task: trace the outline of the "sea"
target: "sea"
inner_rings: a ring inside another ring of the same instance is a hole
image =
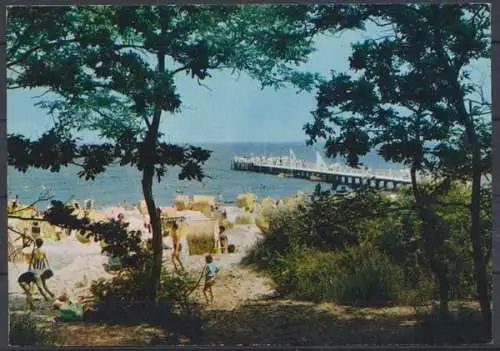
[[[179,169],[172,168],[160,182],[155,181],[153,190],[156,203],[161,206],[173,205],[176,195],[212,195],[221,194],[225,202],[231,203],[239,193],[250,192],[256,194],[258,198],[269,197],[278,199],[290,196],[300,191],[308,194],[312,193],[318,182],[301,179],[285,178],[272,175],[230,170],[231,160],[236,156],[289,156],[291,149],[299,161],[316,162],[316,151],[322,151],[320,147],[306,146],[304,141],[294,143],[214,143],[197,145],[212,151],[211,157],[205,165],[204,170],[208,177],[201,182],[196,181],[178,180]],[[141,175],[137,169],[130,167],[111,166],[92,181],[87,181],[78,177],[79,168],[71,165],[57,173],[30,168],[26,173],[17,172],[12,166],[8,170],[8,194],[11,199],[18,195],[22,203],[34,202],[42,193],[48,193],[55,199],[65,202],[71,200],[83,201],[92,198],[96,209],[119,205],[136,205],[142,198]],[[402,165],[386,162],[373,151],[360,159],[368,167],[375,169],[402,169]],[[343,163],[344,159],[329,159],[323,157],[326,163]],[[322,184],[322,189],[331,188],[330,184]]]

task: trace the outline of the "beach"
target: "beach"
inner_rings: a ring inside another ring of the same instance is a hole
[[[214,152],[203,168],[208,177],[201,182],[178,179],[179,168],[169,168],[167,174],[159,183],[155,181],[153,187],[155,201],[161,206],[168,206],[177,195],[213,195],[220,193],[227,202],[234,201],[238,194],[252,192],[260,198],[270,197],[275,198],[284,198],[300,192],[311,194],[318,182],[309,180],[288,178],[286,181],[277,176],[263,174],[231,171],[231,162],[234,157],[253,154],[273,157],[286,156],[292,148],[298,160],[315,163],[316,149],[306,146],[303,142],[295,143],[225,143],[200,145]],[[36,200],[42,191],[47,191],[53,198],[64,202],[75,199],[81,202],[87,199],[94,199],[96,209],[103,210],[115,206],[131,207],[136,205],[138,200],[142,199],[141,174],[135,169],[130,167],[110,166],[92,182],[78,178],[77,174],[80,168],[73,166],[68,166],[55,173],[31,168],[27,173],[19,173],[9,166],[8,173],[8,192],[11,199],[18,195],[23,203],[29,203]],[[397,172],[402,166],[386,162],[374,152],[360,158],[364,165],[370,168]],[[323,158],[329,164],[344,164],[344,160]],[[323,188],[331,188],[331,184],[321,183]],[[41,206],[49,206],[47,201]]]
[[[89,293],[88,289],[92,281],[101,278],[112,278],[111,274],[106,272],[104,265],[108,262],[108,257],[101,253],[101,244],[91,241],[84,245],[76,239],[75,234],[59,241],[44,239],[43,246],[55,275],[47,283],[50,289],[57,297],[65,292],[78,299],[84,299],[88,297]],[[240,250],[235,254],[218,254],[214,255],[215,262],[223,269],[239,264],[242,258],[261,236],[259,229],[254,225],[238,225],[227,231],[229,242]],[[144,240],[152,236],[144,230],[144,218],[137,207],[131,208],[113,206],[97,211],[99,217],[114,218],[120,213],[124,213],[125,221],[130,223],[129,230],[141,230],[144,234]],[[12,309],[17,310],[23,309],[24,294],[17,282],[17,277],[28,269],[28,264],[24,262],[9,262],[9,295]],[[205,264],[203,255],[189,255],[189,248],[185,239],[181,255],[184,265],[190,270],[199,273]],[[191,223],[208,221],[200,211],[177,211],[177,216],[181,216]],[[242,209],[232,206],[224,206],[229,221],[234,222],[238,216],[244,213]],[[166,249],[164,253],[164,259],[168,268],[171,264],[169,260],[170,250]],[[163,242],[169,247],[169,237]]]

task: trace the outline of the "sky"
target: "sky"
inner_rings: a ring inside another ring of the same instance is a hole
[[[214,72],[213,77],[203,81],[210,89],[197,85],[195,80],[181,74],[176,81],[183,103],[181,113],[164,117],[160,128],[171,142],[180,143],[251,142],[304,142],[307,138],[302,128],[304,124],[312,120],[311,111],[315,109],[315,92],[307,93],[298,93],[293,87],[283,88],[277,91],[270,88],[262,90],[258,82],[243,74],[238,77],[226,71]],[[8,132],[22,134],[31,138],[36,138],[51,127],[53,122],[43,109],[33,106],[44,90],[35,90],[10,90],[7,94],[7,106]],[[315,51],[300,69],[327,75],[332,69],[338,72],[348,71],[348,58],[351,52],[351,44],[367,39],[367,34],[354,31],[347,31],[341,34],[322,36],[315,43]],[[473,65],[472,76],[478,83],[482,83],[487,97],[491,97],[491,70],[489,61],[484,61]],[[90,133],[78,135],[86,142],[98,142],[99,137]]]

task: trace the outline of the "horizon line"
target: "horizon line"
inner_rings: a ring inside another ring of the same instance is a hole
[[[179,141],[173,141],[172,144],[180,145],[181,144],[189,144],[193,145],[200,144],[303,144],[304,146],[313,147],[306,145],[306,140],[284,141],[191,141],[181,140]],[[93,141],[81,141],[81,142],[76,143],[80,145],[85,144],[99,144],[108,143],[105,141],[101,142]]]

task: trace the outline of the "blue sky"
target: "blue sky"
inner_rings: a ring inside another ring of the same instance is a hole
[[[295,88],[286,88],[276,91],[272,89],[261,90],[258,82],[250,79],[244,73],[238,78],[225,71],[214,72],[213,77],[204,82],[211,90],[198,86],[195,81],[183,75],[179,76],[176,82],[183,101],[182,113],[165,117],[161,127],[173,142],[188,142],[193,143],[216,142],[286,142],[305,141],[306,137],[302,129],[303,125],[312,119],[310,113],[315,107],[315,99],[314,92],[297,94]],[[52,121],[45,111],[34,106],[36,99],[44,90],[14,90],[7,93],[8,133],[19,133],[32,138],[37,137],[52,126]],[[327,74],[332,69],[336,71],[348,71],[348,57],[351,51],[351,43],[365,40],[367,35],[352,31],[348,31],[340,35],[320,37],[316,42],[316,51],[301,69]],[[484,83],[484,90],[487,97],[491,97],[491,71],[489,62],[481,62],[474,65],[472,72],[473,76],[478,83]],[[87,142],[99,141],[98,137],[89,133],[85,133],[80,136]]]

